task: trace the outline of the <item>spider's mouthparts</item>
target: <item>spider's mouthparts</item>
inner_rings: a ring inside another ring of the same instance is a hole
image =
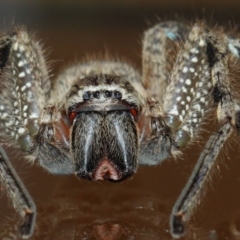
[[[122,176],[122,174],[118,171],[114,165],[108,158],[104,158],[104,159],[100,161],[100,162],[96,168],[93,174],[92,175],[92,180],[102,180],[113,181],[117,181],[121,180]]]

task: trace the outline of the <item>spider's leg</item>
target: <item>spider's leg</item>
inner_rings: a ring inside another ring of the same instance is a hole
[[[15,171],[12,166],[6,154],[1,145],[0,146],[0,180],[4,188],[5,188],[10,199],[12,199],[14,207],[19,214],[25,219],[23,224],[21,228],[22,238],[26,239],[30,237],[32,234],[34,230],[36,215],[36,209],[35,204],[27,190]]]
[[[234,127],[238,127],[239,121],[239,105],[235,100],[238,98],[232,94],[231,81],[229,71],[229,66],[232,66],[231,57],[228,51],[227,38],[221,34],[214,35],[211,31],[207,31],[207,53],[213,88],[211,94],[214,102],[217,108],[217,116],[218,120],[222,126],[220,128],[217,133],[213,134],[208,141],[195,167],[191,176],[173,208],[170,222],[171,232],[174,237],[179,237],[184,234],[184,226],[183,222],[189,221],[194,209],[199,202],[204,192],[203,191],[205,184],[209,178],[210,173],[223,146],[230,136],[234,129]]]
[[[22,29],[16,28],[12,34],[6,35],[0,38],[0,124],[1,138],[11,140],[12,145],[18,145],[25,153],[32,154],[32,149],[35,143],[34,138],[39,128],[38,120],[40,112],[44,105],[48,94],[50,85],[46,69],[41,50],[37,43],[31,40],[28,34]],[[1,147],[1,181],[5,187],[7,194],[11,200],[14,207],[22,216],[25,216],[25,222],[22,228],[22,234],[24,238],[30,237],[33,231],[36,213],[35,206],[21,181],[11,166],[7,156]]]
[[[62,149],[66,146],[68,134],[68,128],[64,120],[66,116],[62,116],[59,112],[55,111],[56,106],[47,106],[46,109],[44,107],[48,101],[50,88],[50,83],[48,76],[44,58],[40,47],[38,43],[31,39],[27,32],[21,29],[16,28],[15,32],[0,39],[1,67],[0,83],[3,88],[1,91],[4,93],[1,97],[0,114],[0,121],[3,137],[13,138],[19,144],[21,149],[30,155],[28,159],[33,160],[37,159],[38,163],[52,173],[66,174],[73,173],[75,168],[74,164],[69,156],[68,149]]]
[[[46,102],[46,98],[49,92],[50,83],[48,79],[47,71],[39,45],[33,41],[31,41],[29,35],[23,30],[16,28],[13,33],[0,39],[0,83],[1,87],[0,106],[0,128],[2,137],[7,137],[17,141],[23,151],[27,152],[33,144],[31,135],[32,136],[38,132],[38,118],[41,110]]]
[[[181,43],[181,42],[185,40],[185,36],[189,31],[188,27],[180,23],[172,21],[166,21],[158,24],[148,30],[144,33],[142,54],[143,58],[143,83],[148,91],[148,95],[153,97],[161,103],[164,103],[165,90],[169,82],[169,78],[168,73],[171,68],[172,63],[173,59],[172,55],[176,55],[173,49],[177,47],[177,42]]]
[[[173,237],[178,238],[182,236],[185,232],[184,226],[184,222],[188,221],[190,218],[196,205],[199,203],[201,198],[204,193],[204,184],[208,181],[208,177],[213,166],[224,144],[230,136],[232,132],[232,126],[230,122],[228,122],[219,129],[217,133],[213,134],[209,139],[200,156],[196,165],[193,170],[191,175],[181,194],[173,207],[171,216],[170,221],[170,225],[171,233]]]
[[[171,82],[167,88],[166,99],[164,103],[164,109],[166,116],[165,118],[166,122],[171,128],[175,136],[175,141],[180,148],[185,146],[196,137],[199,132],[199,125],[202,123],[206,116],[207,111],[211,102],[210,94],[212,90],[212,83],[210,79],[210,75],[209,62],[207,54],[208,49],[207,42],[207,33],[202,24],[196,24],[191,30],[182,50],[180,50],[173,68],[171,78]]]
[[[192,29],[189,34],[188,38],[183,47],[179,52],[170,77],[170,83],[167,88],[163,108],[158,103],[152,104],[153,100],[147,107],[150,111],[143,113],[143,120],[140,119],[140,124],[141,136],[143,139],[142,151],[140,155],[140,162],[147,164],[157,164],[162,160],[171,155],[177,155],[180,149],[179,148],[187,145],[192,138],[197,135],[198,130],[197,126],[204,116],[209,103],[208,96],[212,87],[212,84],[210,80],[210,72],[208,64],[208,60],[206,54],[207,49],[206,42],[206,35],[202,26],[195,25]]]

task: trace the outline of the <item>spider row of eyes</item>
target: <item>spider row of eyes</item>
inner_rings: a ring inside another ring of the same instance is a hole
[[[107,98],[114,97],[115,97],[115,98],[120,100],[122,97],[122,93],[118,91],[112,91],[107,90],[103,91],[88,91],[84,92],[82,96],[84,100],[88,100],[92,98],[96,98],[99,99],[101,95],[102,95]]]

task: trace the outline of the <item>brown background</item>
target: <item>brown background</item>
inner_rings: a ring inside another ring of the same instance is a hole
[[[168,218],[174,202],[180,193],[190,174],[206,139],[185,151],[184,159],[175,162],[171,159],[156,167],[141,167],[136,175],[131,179],[120,184],[102,183],[95,183],[77,180],[74,176],[59,177],[50,175],[41,169],[24,163],[21,155],[15,152],[11,154],[13,163],[33,197],[39,209],[38,226],[35,239],[172,239],[168,233]],[[84,58],[88,55],[110,53],[114,56],[129,60],[139,68],[141,67],[141,37],[144,30],[161,19],[168,19],[175,18],[193,21],[198,17],[213,23],[240,25],[240,1],[179,1],[175,0],[161,1],[122,1],[39,1],[0,1],[0,31],[5,31],[15,25],[24,25],[32,32],[36,32],[38,37],[44,43],[52,71],[53,80],[61,68]],[[233,219],[239,219],[240,203],[240,183],[239,138],[235,138],[229,145],[230,150],[224,153],[221,158],[207,190],[206,196],[202,202],[189,226],[189,231],[185,239],[233,239],[227,231],[229,223]],[[2,190],[0,194],[0,233],[6,229],[11,232],[10,228],[16,220],[15,215]],[[118,230],[109,231],[119,237],[105,238],[98,232],[114,227]],[[105,225],[110,220],[117,222]]]

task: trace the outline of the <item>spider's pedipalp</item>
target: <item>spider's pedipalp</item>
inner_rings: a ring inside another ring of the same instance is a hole
[[[148,100],[141,114],[138,122],[138,126],[140,131],[140,146],[139,163],[149,165],[155,165],[161,162],[166,159],[170,156],[175,156],[179,154],[179,151],[175,143],[171,130],[167,124],[165,123],[163,110],[161,106],[157,101],[153,100]]]

